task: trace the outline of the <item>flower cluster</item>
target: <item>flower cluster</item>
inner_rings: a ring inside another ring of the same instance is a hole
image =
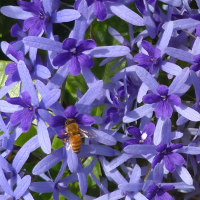
[[[77,200],[109,200],[113,199],[159,200],[188,199],[196,199],[200,198],[200,60],[200,1],[183,0],[76,0],[73,5],[61,0],[19,0],[11,6],[5,1],[0,9],[3,19],[12,20],[13,25],[10,30],[10,38],[0,29],[2,58],[0,64],[4,71],[0,75],[0,134],[0,199],[22,199],[29,200],[51,199],[60,200],[64,199]]]

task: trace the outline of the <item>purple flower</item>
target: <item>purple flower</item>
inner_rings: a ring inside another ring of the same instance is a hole
[[[147,196],[146,194],[147,199],[151,200],[152,199],[155,197],[155,200],[173,200],[174,198],[165,191],[176,189],[175,188],[173,185],[165,185],[163,186],[154,184],[150,186],[149,185]]]
[[[31,12],[33,15],[33,17],[31,17],[25,20],[23,26],[23,31],[25,32],[29,30],[29,35],[38,35],[43,29],[46,33],[46,23],[49,22],[50,19],[48,14],[44,12],[43,3],[39,0],[35,0],[32,2],[27,2],[18,0],[18,4],[24,11]]]
[[[176,167],[176,165],[178,166],[182,166],[185,162],[184,158],[179,154],[175,152],[172,152],[176,149],[178,149],[182,148],[183,145],[181,144],[171,144],[167,146],[167,144],[164,144],[162,143],[157,146],[156,145],[156,150],[158,153],[154,158],[152,164],[152,168],[154,168],[157,164],[161,162],[162,158],[164,161],[164,163],[167,170],[172,173],[175,171]]]
[[[84,51],[92,49],[96,47],[96,43],[92,40],[88,40],[82,41],[77,44],[77,40],[72,38],[66,38],[63,43],[62,48],[68,52],[61,53],[56,56],[53,61],[53,64],[56,66],[60,66],[64,65],[67,61],[70,61],[69,66],[69,72],[73,75],[79,75],[81,71],[81,69],[80,65],[85,67],[90,68],[94,65],[94,62],[91,56],[87,55],[83,53]]]
[[[86,0],[89,7],[92,4],[94,4],[94,14],[97,18],[100,21],[104,21],[105,17],[106,19],[107,14],[106,7],[104,3],[104,2],[108,1],[109,2],[115,2],[118,0]]]
[[[150,73],[153,73],[154,68],[157,64],[159,60],[160,56],[161,58],[161,53],[160,49],[153,47],[149,42],[144,40],[141,44],[143,48],[147,51],[148,55],[147,55],[143,53],[139,53],[135,55],[133,59],[134,59],[135,62],[138,62],[138,65],[145,68],[145,69],[149,69]]]
[[[68,137],[67,136],[62,134],[66,132],[65,129],[65,123],[67,119],[75,119],[76,123],[78,123],[80,125],[87,126],[91,126],[95,122],[93,118],[89,115],[85,114],[78,114],[78,111],[76,107],[74,106],[69,106],[65,109],[64,113],[64,117],[59,115],[55,116],[50,119],[50,126],[52,127],[56,127],[60,129],[60,132],[58,132],[58,138],[62,138],[61,139]]]
[[[22,108],[22,109],[15,112],[11,115],[10,121],[13,126],[20,124],[21,129],[22,127],[23,132],[27,132],[30,128],[32,122],[35,117],[36,119],[36,114],[37,108],[31,104],[31,98],[28,92],[24,91],[26,92],[21,93],[21,97],[7,98],[6,97],[6,101],[12,104],[16,105],[20,105]]]
[[[181,100],[179,96],[174,94],[172,94],[168,95],[168,87],[164,85],[159,85],[157,88],[157,90],[158,94],[151,93],[144,96],[143,98],[143,102],[149,104],[157,103],[155,110],[156,116],[158,118],[160,117],[169,118],[172,116],[173,110],[173,105],[179,106],[181,104]]]
[[[133,126],[127,128],[128,132],[133,136],[134,136],[134,139],[130,139],[125,141],[122,146],[123,146],[123,148],[127,146],[127,145],[138,144],[150,144],[152,140],[152,136],[154,132],[155,128],[155,125],[153,123],[149,123],[145,125],[142,131],[139,131],[141,130]]]
[[[193,58],[193,62],[196,64],[191,65],[190,68],[191,70],[195,71],[195,72],[200,70],[200,54],[197,55],[196,54]]]

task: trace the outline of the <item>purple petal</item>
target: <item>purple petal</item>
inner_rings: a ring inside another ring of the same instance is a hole
[[[200,54],[197,54],[199,55],[195,55],[193,58],[193,61],[196,63],[200,63]]]
[[[80,64],[76,56],[73,56],[71,59],[71,60],[68,67],[70,73],[75,76],[80,74],[81,70]]]
[[[95,1],[94,6],[94,14],[97,18],[99,21],[103,21],[106,17],[107,15],[106,8],[103,2],[101,1]]]
[[[154,58],[154,54],[155,48],[147,41],[143,40],[141,44],[143,48],[147,51],[150,57]]]
[[[174,152],[170,154],[169,154],[171,162],[172,162],[176,165],[183,165],[185,162],[184,158],[182,158],[184,157],[179,154]]]
[[[13,74],[16,70],[17,72],[17,64],[15,63],[8,63],[5,69],[5,73],[6,75]]]
[[[156,151],[158,152],[162,152],[167,148],[167,144],[162,143],[157,146],[156,147]]]
[[[152,162],[152,168],[153,168],[159,163],[160,163],[164,156],[162,153],[159,153],[159,154],[155,156]],[[143,144],[143,146],[144,146],[144,145]]]
[[[94,62],[91,56],[85,55],[86,54],[82,54],[78,55],[78,61],[80,62],[81,66],[85,67],[90,68],[94,66]]]
[[[128,139],[130,140],[126,140],[122,145],[122,148],[124,148],[129,145],[138,144],[139,144],[139,141],[136,139]]]
[[[24,114],[25,111],[23,110],[25,109],[14,112],[11,116],[10,120],[12,125],[15,126],[20,123],[25,113]]]
[[[163,192],[160,194],[157,193],[155,197],[155,200],[174,200],[174,199],[171,195],[166,192]]]
[[[88,50],[90,50],[96,47],[96,42],[94,40],[88,39],[90,40],[84,40],[80,42],[79,43],[77,47],[77,52],[81,53],[82,52]]]
[[[39,19],[35,17],[32,17],[24,21],[23,27],[23,31],[25,32],[29,30],[29,35],[32,36],[37,36],[42,30],[42,28],[41,23]]]
[[[54,116],[50,119],[49,124],[51,127],[58,127],[66,125],[65,124],[66,118],[65,118],[62,116]]]
[[[168,101],[173,104],[177,106],[179,106],[181,103],[181,98],[178,96],[174,94],[172,94],[168,97]]]
[[[155,103],[157,103],[161,101],[161,97],[155,94],[151,93],[146,95],[142,98],[142,99],[144,103],[150,104]]]
[[[79,124],[86,126],[90,126],[95,123],[95,121],[93,117],[89,115],[85,114],[79,114],[76,118],[76,122]]]
[[[15,97],[11,98],[7,97],[5,100],[10,103],[15,105],[19,105],[23,107],[27,107],[26,106],[25,102],[22,101],[22,98],[18,97]]]
[[[142,53],[139,53],[135,55],[133,59],[136,63],[137,61],[139,65],[142,66],[146,68],[148,68],[148,66],[152,64],[152,62],[151,58],[147,55]]]
[[[129,128],[128,126],[127,131],[137,139],[141,139],[141,136],[140,129],[137,128],[133,126],[130,127]]]
[[[64,52],[66,53],[61,53],[56,56],[53,60],[53,65],[56,66],[62,66],[63,65],[72,58],[72,53],[70,52]]]
[[[28,111],[30,110],[25,108],[24,114],[21,121],[21,127],[23,131],[23,132],[27,132],[30,128],[32,121],[33,121],[34,113],[33,111]]]
[[[155,124],[153,123],[149,123],[145,125],[142,132],[144,132],[142,133],[146,132],[148,136],[154,135],[153,134],[155,130]]]
[[[172,173],[175,171],[176,167],[174,163],[175,162],[171,162],[173,161],[169,158],[171,158],[170,154],[164,156],[164,160],[165,166],[168,171]]]
[[[66,50],[70,51],[75,48],[76,48],[76,46],[77,40],[73,38],[68,38],[63,41],[63,45],[62,48]]]
[[[76,114],[77,116],[78,111],[76,107],[74,106],[69,106],[65,109],[64,114],[66,118],[75,118]]]
[[[159,85],[157,89],[157,92],[162,96],[166,96],[168,93],[168,87],[164,85]]]
[[[26,104],[30,106],[31,106],[31,98],[28,92],[27,91],[23,91],[25,92],[21,93],[22,99],[25,103]]]
[[[173,109],[171,105],[166,101],[162,101],[158,103],[155,109],[156,117],[158,118],[160,117],[171,118],[173,111]]]

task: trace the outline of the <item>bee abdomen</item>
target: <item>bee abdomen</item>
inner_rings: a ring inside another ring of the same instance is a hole
[[[70,141],[71,147],[74,153],[79,153],[80,151],[82,142],[81,139],[80,135],[75,135],[70,137]]]

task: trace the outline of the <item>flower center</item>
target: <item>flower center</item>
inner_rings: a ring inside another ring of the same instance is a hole
[[[167,100],[167,96],[164,95],[160,97],[163,99],[161,100],[166,101]]]
[[[76,49],[76,48],[74,48],[71,50],[71,54],[72,52],[75,56],[77,52]]]

